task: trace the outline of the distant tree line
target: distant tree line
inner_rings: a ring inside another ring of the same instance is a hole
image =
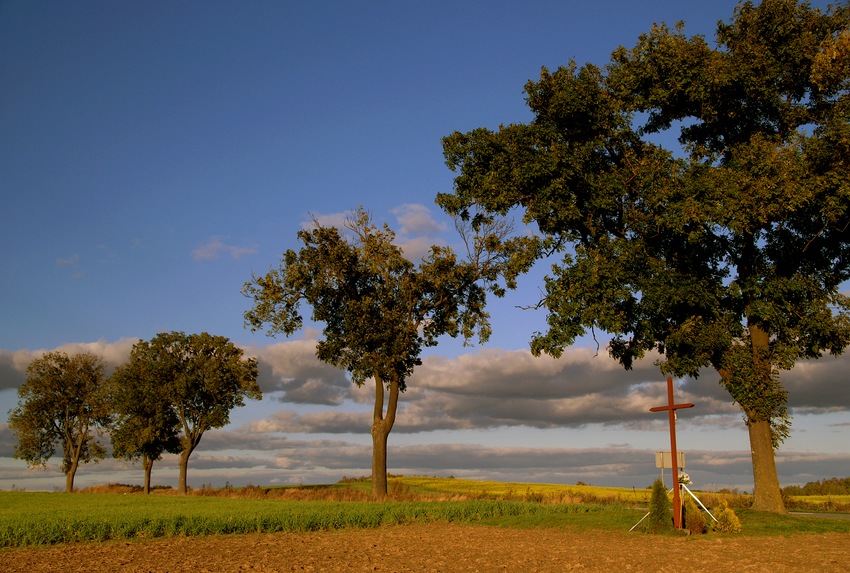
[[[812,482],[807,482],[804,486],[794,485],[787,486],[782,489],[782,493],[786,496],[836,495],[850,495],[850,477],[840,478],[835,477]]]
[[[18,391],[19,406],[10,411],[9,426],[18,439],[14,455],[31,466],[44,466],[62,447],[62,469],[66,477],[66,492],[72,492],[75,474],[80,464],[103,459],[107,452],[101,440],[108,435],[116,458],[142,462],[145,474],[145,492],[149,494],[152,465],[166,452],[178,454],[180,467],[179,492],[186,494],[188,461],[206,430],[225,426],[234,407],[244,405],[244,397],[259,399],[262,395],[256,381],[258,373],[256,359],[243,357],[243,352],[226,338],[205,333],[188,335],[181,332],[160,333],[149,341],[140,341],[133,347],[129,361],[118,367],[110,377],[105,377],[105,364],[101,358],[88,352],[71,355],[61,352],[50,352],[33,361],[27,369],[27,380]]]

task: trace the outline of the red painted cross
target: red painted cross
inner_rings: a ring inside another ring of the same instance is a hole
[[[674,487],[673,488],[673,510],[674,526],[677,530],[682,528],[682,517],[680,491],[678,480],[679,475],[675,428],[676,415],[675,411],[678,409],[694,407],[694,404],[690,403],[675,404],[673,392],[673,382],[672,377],[668,376],[667,380],[668,396],[668,405],[650,408],[651,412],[668,411],[671,443],[671,460],[674,467],[673,476]]]

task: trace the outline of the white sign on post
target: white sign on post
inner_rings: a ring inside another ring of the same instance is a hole
[[[656,468],[672,468],[672,457],[671,452],[656,452]],[[678,468],[685,468],[685,452],[677,452],[678,464]]]

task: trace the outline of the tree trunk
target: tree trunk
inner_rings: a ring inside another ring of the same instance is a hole
[[[755,416],[744,404],[744,409],[746,414],[750,440],[754,482],[754,502],[753,509],[761,511],[780,513],[785,513],[775,461],[770,419],[760,419],[764,416]],[[748,324],[752,348],[754,365],[759,373],[766,371],[765,376],[770,377],[771,364],[765,359],[769,355],[770,347],[769,333],[759,324]]]
[[[748,423],[752,459],[754,483],[754,501],[752,509],[760,511],[779,513],[786,513],[781,493],[775,461],[773,444],[771,434],[770,421],[750,421]]]
[[[153,459],[146,455],[143,456],[144,478],[144,494],[150,494],[151,470],[152,472]]]
[[[64,460],[63,467],[67,467],[66,478],[66,485],[65,489],[66,493],[73,493],[74,489],[74,482],[75,474],[78,468],[83,446],[85,442],[87,433],[85,428],[77,428],[76,437],[66,423],[65,441],[64,444]]]
[[[386,497],[388,493],[387,462],[387,445],[389,432],[385,430],[383,422],[373,423],[371,431],[373,443],[372,460],[372,495],[377,499],[382,499]]]
[[[180,453],[179,466],[179,474],[178,495],[187,495],[187,474],[188,462],[192,451],[190,448],[186,448]]]
[[[391,382],[386,414],[383,413],[384,401],[384,382],[376,377],[376,388],[375,405],[371,430],[373,441],[372,464],[372,496],[377,499],[385,499],[388,493],[387,462],[387,449],[388,437],[394,423],[397,408],[399,392],[399,386],[397,381]]]
[[[74,482],[75,474],[77,470],[78,466],[78,459],[73,459],[66,474],[66,485],[65,489],[66,493],[73,493],[74,489]]]

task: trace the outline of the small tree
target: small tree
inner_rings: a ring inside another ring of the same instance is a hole
[[[105,455],[105,449],[97,440],[99,431],[109,427],[110,420],[104,372],[105,366],[101,359],[89,352],[72,355],[57,351],[48,353],[32,362],[27,369],[27,380],[18,390],[19,406],[10,412],[9,427],[18,437],[14,457],[25,460],[30,466],[44,466],[55,453],[57,445],[62,445],[62,470],[66,477],[65,492],[73,492],[74,478],[79,464],[102,459]]]
[[[179,435],[180,421],[171,403],[168,388],[161,377],[167,375],[149,343],[139,342],[133,348],[129,363],[118,367],[110,379],[110,399],[116,419],[111,434],[114,457],[131,461],[141,459],[144,471],[144,492],[150,493],[152,464],[161,458],[163,452],[178,453],[182,450]]]
[[[324,323],[324,339],[317,343],[317,355],[320,360],[348,371],[354,384],[360,386],[370,379],[375,380],[375,396],[371,430],[373,442],[372,464],[373,496],[387,496],[387,440],[395,421],[399,397],[420,357],[423,347],[436,345],[439,336],[446,334],[468,340],[477,332],[481,342],[490,336],[488,316],[484,311],[486,291],[477,281],[495,276],[493,270],[500,260],[497,254],[491,253],[483,236],[470,238],[470,261],[460,263],[451,249],[434,246],[418,266],[405,258],[400,248],[392,243],[396,235],[385,225],[382,229],[373,225],[368,214],[362,208],[345,224],[355,237],[347,241],[336,227],[324,227],[315,221],[312,229],[299,231],[297,236],[305,246],[299,251],[287,250],[280,267],[263,276],[255,276],[243,288],[243,293],[253,299],[253,307],[245,313],[246,322],[254,331],[267,327],[269,335],[294,333],[302,327],[301,305],[302,300],[312,307],[312,319]],[[489,229],[498,234],[508,232],[508,228]]]
[[[650,533],[656,533],[664,531],[672,530],[673,518],[672,505],[668,496],[668,492],[662,480],[657,479],[653,484],[650,502],[650,509],[648,517],[644,520],[643,531]]]
[[[182,331],[158,334],[149,342],[139,342],[136,353],[149,370],[144,372],[145,379],[161,385],[162,396],[167,397],[170,413],[163,412],[163,423],[167,425],[174,415],[182,432],[179,436],[180,472],[178,491],[181,495],[187,493],[187,474],[189,458],[200,442],[205,430],[219,428],[229,423],[229,413],[234,407],[244,405],[244,398],[261,399],[262,393],[256,382],[258,372],[255,358],[243,359],[243,352],[226,338],[205,333],[186,335]]]

